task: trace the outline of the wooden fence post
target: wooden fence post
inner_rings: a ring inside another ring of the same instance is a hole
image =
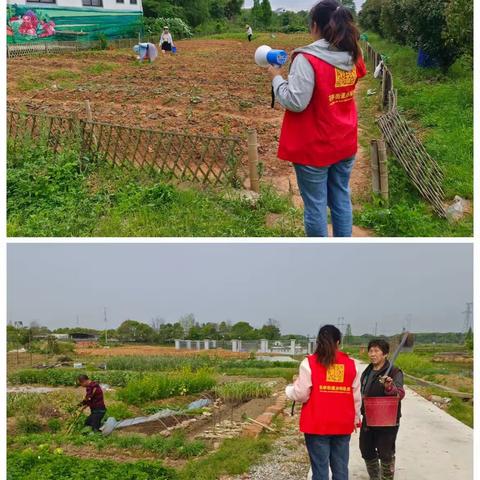
[[[372,182],[372,189],[374,194],[380,194],[380,175],[379,170],[378,153],[378,149],[377,140],[371,139],[371,160]]]
[[[380,189],[380,193],[383,199],[388,201],[389,197],[389,187],[388,168],[387,155],[386,144],[383,138],[377,141],[378,163],[379,167]]]
[[[93,121],[93,117],[91,109],[90,101],[88,100],[87,99],[85,103],[86,105],[86,110],[87,120],[88,122],[92,122]]]
[[[251,190],[259,194],[259,187],[258,164],[258,150],[257,135],[257,131],[253,129],[248,131],[248,161],[249,165],[250,185]]]

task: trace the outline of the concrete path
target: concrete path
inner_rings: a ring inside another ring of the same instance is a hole
[[[449,415],[407,387],[406,396],[402,403],[402,419],[397,442],[396,471],[395,480],[473,480],[473,430]],[[287,407],[285,411],[285,424],[280,438],[275,442],[272,452],[263,457],[261,463],[253,467],[249,473],[235,477],[234,480],[307,480],[308,476],[309,462],[302,435],[298,430],[298,415],[290,418]],[[350,480],[369,480],[358,446],[359,435],[354,433],[352,437],[350,453]]]
[[[445,412],[407,387],[405,398],[402,402],[402,417],[397,441],[396,470],[395,480],[473,480],[473,430]],[[358,435],[353,434],[351,446],[350,476],[352,480],[368,480],[358,446]]]

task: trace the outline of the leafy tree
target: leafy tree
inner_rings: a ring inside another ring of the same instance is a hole
[[[244,3],[244,0],[228,0],[225,5],[225,16],[229,19],[231,19],[240,14]]]
[[[382,9],[383,4],[388,0],[366,0],[359,14],[359,20],[360,24],[363,29],[373,31],[377,33],[381,33],[380,25],[380,21]]]
[[[155,333],[151,326],[147,325],[147,324],[132,320],[126,320],[118,327],[117,332],[119,338],[123,341],[137,342],[144,343],[153,343],[155,339]]]
[[[280,329],[275,325],[271,324],[269,325],[265,325],[260,329],[259,333],[259,337],[262,338],[269,340],[276,340],[280,338],[281,334]]]
[[[232,326],[231,333],[231,338],[234,338],[244,340],[255,338],[255,331],[253,327],[247,322],[238,322]]]
[[[447,5],[445,10],[446,24],[444,35],[447,45],[454,45],[463,53],[465,53],[473,57],[473,0],[450,0]]]
[[[344,6],[351,11],[354,16],[356,15],[356,6],[354,0],[341,0],[341,2],[343,5]]]
[[[250,22],[256,25],[263,23],[262,22],[262,8],[260,2],[260,0],[254,0],[253,2],[253,6],[251,10],[251,15],[252,21]]]
[[[195,324],[195,317],[193,313],[191,313],[180,317],[179,322],[182,326],[184,330],[184,331],[186,335]]]
[[[269,0],[262,0],[261,5],[261,17],[263,25],[268,26],[271,24],[273,14],[270,2]]]

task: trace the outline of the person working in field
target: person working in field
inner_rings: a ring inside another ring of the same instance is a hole
[[[160,40],[160,44],[162,52],[163,53],[168,52],[172,52],[174,45],[172,34],[170,33],[169,28],[168,26],[165,26],[162,34]]]
[[[77,380],[80,386],[86,388],[86,395],[83,401],[78,405],[84,408],[89,407],[90,409],[90,414],[85,422],[85,426],[88,426],[92,428],[94,432],[98,432],[100,430],[101,422],[106,413],[106,407],[104,401],[103,390],[99,384],[89,379],[87,375],[82,374],[78,376]]]
[[[246,27],[246,31],[249,42],[253,41],[252,40],[253,35],[253,31],[251,26],[247,25]]]
[[[340,351],[341,331],[333,325],[326,325],[320,329],[317,339],[316,352],[302,361],[298,376],[293,385],[286,386],[286,394],[289,399],[303,403],[300,420],[300,429],[304,434],[313,474],[313,480],[329,480],[329,469],[331,469],[334,480],[348,480],[349,447],[351,434],[360,423],[361,396],[360,391],[360,378],[353,360],[346,354]]]
[[[390,480],[394,478],[395,466],[395,445],[401,414],[400,405],[398,409],[397,426],[373,427],[368,426],[368,417],[362,403],[362,410],[363,420],[360,433],[360,449],[371,480]],[[371,340],[368,346],[368,355],[371,362],[361,376],[361,389],[363,397],[399,396],[400,400],[404,398],[405,394],[402,371],[394,366],[388,377],[384,376],[390,365],[387,359],[389,351],[389,345],[384,339]]]
[[[294,163],[298,184],[305,206],[304,216],[306,233],[309,237],[328,237],[327,220],[327,206],[331,210],[334,237],[348,237],[352,235],[352,208],[349,184],[357,150],[357,138],[358,122],[354,94],[358,80],[367,74],[359,42],[359,31],[355,25],[351,12],[336,0],[322,0],[312,8],[310,15],[310,29],[315,42],[294,51],[288,80],[284,79],[277,68],[270,67],[269,71],[273,79],[273,88],[277,100],[286,110],[282,127],[278,154],[279,158]]]

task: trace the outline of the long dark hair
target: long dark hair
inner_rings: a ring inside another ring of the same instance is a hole
[[[319,362],[327,368],[334,364],[338,342],[341,342],[342,335],[339,329],[332,325],[326,325],[320,328],[317,339],[317,344],[315,353]]]
[[[328,41],[331,45],[339,50],[349,52],[352,56],[355,64],[361,56],[361,49],[359,43],[359,31],[354,22],[353,16],[350,10],[345,7],[336,0],[322,0],[312,8],[310,15],[310,23],[312,27],[314,23],[319,28],[324,39]]]

